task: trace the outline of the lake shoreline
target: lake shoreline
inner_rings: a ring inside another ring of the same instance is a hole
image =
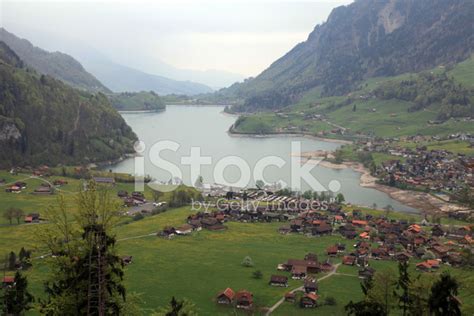
[[[377,190],[386,194],[395,200],[405,205],[415,209],[420,213],[433,214],[438,210],[442,212],[447,212],[451,210],[462,208],[461,206],[441,200],[428,193],[409,190],[404,190],[397,188],[384,185],[377,182],[378,178],[372,176],[369,170],[359,162],[344,162],[340,164],[337,164],[324,160],[319,163],[320,166],[327,168],[339,170],[350,168],[355,171],[361,174],[360,179],[360,186]]]
[[[321,141],[336,143],[341,144],[352,144],[353,142],[348,140],[333,138],[325,138],[306,133],[300,133],[302,132],[295,133],[291,133],[287,132],[283,133],[277,132],[264,134],[246,133],[234,132],[233,125],[228,129],[228,134],[233,137],[239,137],[260,138],[283,137],[303,137]]]
[[[133,114],[150,113],[157,113],[166,111],[166,108],[162,109],[148,110],[118,110],[116,111],[120,114]]]

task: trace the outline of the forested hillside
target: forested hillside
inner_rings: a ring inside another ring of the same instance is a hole
[[[3,28],[0,28],[0,40],[4,42],[29,66],[42,74],[49,75],[66,83],[75,88],[92,92],[110,92],[110,90],[106,87],[90,73],[86,71],[80,63],[72,57],[66,54],[59,52],[50,52],[34,46],[27,39],[22,39],[9,32]]]
[[[110,95],[109,98],[112,104],[117,110],[128,111],[157,111],[164,110],[166,106],[162,98],[152,91],[149,92],[143,91],[134,93],[132,92],[127,92],[116,94]]]
[[[322,96],[344,95],[357,88],[358,84],[368,78],[393,76],[405,73],[415,73],[441,65],[447,66],[463,61],[471,55],[474,47],[474,24],[471,19],[474,14],[474,2],[470,0],[358,0],[351,4],[334,9],[325,23],[317,26],[305,42],[299,44],[255,78],[220,91],[217,95],[224,99],[231,98],[240,100],[239,105],[233,108],[237,111],[273,110],[298,102],[305,93],[312,89],[318,88]]]
[[[34,70],[26,68],[16,53],[3,42],[0,43],[0,166],[4,167],[13,165],[66,164],[77,164],[116,159],[133,150],[132,144],[137,139],[133,132],[103,94],[94,95],[74,89],[63,83],[49,76],[37,74]]]

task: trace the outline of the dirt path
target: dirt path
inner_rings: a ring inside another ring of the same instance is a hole
[[[269,315],[277,309],[284,301],[284,297],[283,297],[270,308],[265,314],[266,316]],[[337,270],[341,263],[339,263],[335,265],[333,270],[329,273],[327,275],[320,277],[322,278],[317,279],[317,282],[319,282],[325,279],[330,277],[335,274],[336,274]],[[304,290],[304,286],[300,286],[300,287],[294,289],[290,291],[290,293],[294,293],[295,292]]]

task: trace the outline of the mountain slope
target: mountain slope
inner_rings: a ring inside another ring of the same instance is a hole
[[[40,75],[28,68],[24,68],[21,60],[5,43],[0,40],[0,167],[29,164],[30,165],[46,164],[50,165],[63,164],[77,164],[116,159],[133,150],[132,144],[136,139],[136,135],[112,106],[103,94],[92,95],[73,88],[49,76]]]
[[[381,76],[391,76],[408,72],[417,72],[437,66],[457,63],[469,57],[474,47],[474,2],[470,0],[359,0],[347,6],[338,7],[332,11],[326,23],[317,26],[305,42],[299,44],[257,77],[220,92],[223,96],[230,95],[244,100],[236,110],[247,111],[278,108],[295,102],[307,91],[319,86],[323,96],[342,95],[354,89],[358,83],[367,78]]]
[[[310,90],[296,103],[281,109],[277,113],[268,111],[240,117],[233,126],[233,132],[252,134],[287,133],[303,133],[316,136],[337,138],[344,137],[358,139],[372,136],[383,137],[395,137],[419,135],[445,136],[459,133],[464,134],[474,133],[474,61],[474,56],[452,68],[438,67],[416,74],[403,74],[398,76],[370,78],[364,81],[352,92],[344,96],[320,97],[320,87]]]
[[[110,92],[99,80],[97,80],[94,76],[87,72],[79,62],[69,55],[58,52],[49,52],[37,47],[33,46],[28,40],[19,38],[13,34],[8,32],[4,28],[0,28],[0,40],[6,43],[26,64],[42,74],[49,75],[66,83],[75,88],[92,92]]]
[[[159,94],[180,94],[193,95],[212,92],[211,88],[205,85],[189,81],[177,81],[164,77],[150,74],[128,67],[115,63],[109,60],[100,58],[101,59],[83,59],[83,62],[87,69],[103,82],[114,92],[130,92],[153,91]]]

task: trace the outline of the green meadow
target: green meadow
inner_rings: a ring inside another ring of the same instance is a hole
[[[133,263],[125,268],[125,283],[128,293],[138,293],[145,316],[167,304],[173,295],[180,299],[186,298],[195,304],[200,315],[230,315],[243,313],[226,306],[217,306],[214,301],[216,294],[228,287],[238,290],[245,289],[253,292],[255,303],[254,315],[263,314],[266,308],[273,305],[288,291],[302,285],[302,281],[290,280],[288,288],[277,288],[267,285],[271,274],[289,274],[285,272],[277,272],[276,266],[290,258],[301,259],[309,252],[316,253],[321,260],[327,259],[326,248],[337,242],[345,243],[349,251],[355,242],[343,239],[339,234],[320,238],[294,234],[282,235],[276,232],[281,223],[226,223],[228,229],[220,232],[200,231],[188,236],[178,236],[170,240],[157,237],[155,233],[167,225],[176,226],[184,223],[187,216],[192,213],[189,206],[175,209],[134,222],[129,218],[123,218],[114,230],[117,240],[117,250],[120,256],[133,256]],[[0,259],[12,250],[18,252],[21,247],[34,250],[33,266],[27,273],[32,291],[37,298],[43,298],[43,282],[52,277],[46,263],[48,259],[40,258],[46,251],[38,240],[38,233],[50,224],[34,224],[8,225],[4,222],[0,229]],[[334,297],[338,303],[334,306],[322,306],[313,310],[302,310],[296,305],[285,302],[275,311],[274,315],[340,315],[348,301],[362,298],[356,267],[340,266],[336,274],[319,282],[321,298]],[[20,206],[27,211],[41,211],[55,202],[57,196],[38,196],[25,192],[18,194],[0,192],[0,212],[11,206]],[[474,313],[474,276],[471,270],[451,269],[461,282],[460,298],[463,302],[463,309],[466,314]],[[82,182],[68,178],[69,184],[62,188],[73,221],[75,195]],[[393,261],[371,261],[371,265],[378,270],[390,269],[396,271],[397,263]],[[418,216],[392,212],[389,217],[414,221],[419,220]],[[3,172],[0,177],[11,181],[25,179],[25,175],[12,176]],[[241,263],[245,256],[251,256],[254,267],[243,267]],[[133,189],[132,184],[118,184],[112,191]],[[39,179],[28,179],[29,191],[39,184]],[[263,274],[263,279],[254,279],[252,273],[259,269]],[[380,211],[362,209],[363,212],[380,215]],[[339,263],[341,258],[334,258],[332,263]],[[412,261],[413,275],[417,274]],[[147,198],[151,198],[151,193],[146,191]],[[317,274],[318,279],[325,274]]]

